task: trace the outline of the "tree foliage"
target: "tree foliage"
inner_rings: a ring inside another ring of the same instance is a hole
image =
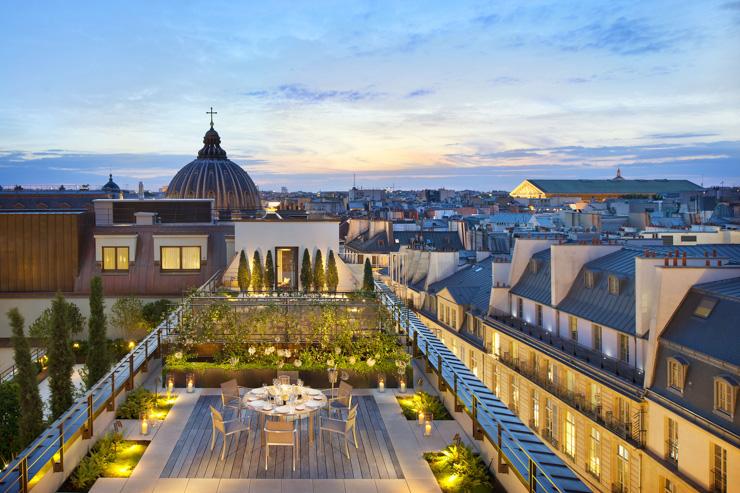
[[[147,324],[143,314],[143,302],[138,298],[131,296],[127,296],[118,299],[112,306],[110,320],[111,326],[117,329],[125,339],[138,340],[144,337],[147,332]]]
[[[239,288],[241,292],[246,292],[249,288],[251,278],[248,264],[245,252],[242,250],[240,254],[237,277]]]
[[[37,372],[31,354],[29,343],[24,334],[24,320],[17,308],[13,308],[7,313],[12,329],[12,341],[14,348],[15,363],[17,370],[15,380],[17,384],[20,415],[18,421],[19,433],[18,437],[21,447],[25,446],[43,431],[43,407],[36,377]]]
[[[275,284],[275,272],[273,260],[271,251],[269,249],[266,254],[265,261],[264,284],[265,290],[270,291],[274,290]]]
[[[329,292],[334,293],[337,291],[338,281],[339,281],[337,268],[335,256],[333,250],[330,250],[328,256],[326,275],[326,282],[327,288]]]
[[[313,290],[316,292],[320,292],[324,290],[325,284],[325,275],[323,259],[321,250],[319,248],[315,254],[313,270],[313,277],[312,281],[313,285]]]
[[[364,264],[364,270],[363,277],[362,290],[366,292],[370,292],[374,291],[374,287],[372,267],[369,258],[366,258]]]
[[[87,379],[88,387],[93,385],[105,375],[110,366],[110,359],[107,346],[106,319],[104,308],[102,281],[100,277],[96,276],[91,280],[89,301],[90,305],[90,314],[88,328],[88,351],[86,360],[87,370]]]
[[[262,291],[263,287],[264,277],[263,268],[259,251],[255,250],[253,255],[252,266],[252,285],[253,291]]]
[[[48,347],[51,336],[52,306],[45,309],[39,317],[33,322],[29,328],[29,332],[30,336],[37,339],[44,347]],[[66,323],[71,335],[75,335],[81,333],[86,322],[85,318],[76,304],[67,301],[62,298],[62,309]]]
[[[0,434],[3,438],[0,442],[0,464],[4,464],[9,462],[13,456],[21,447],[19,439],[19,424],[21,411],[20,406],[18,385],[13,381],[8,381],[0,384]]]
[[[151,329],[155,328],[167,317],[174,307],[174,303],[166,299],[160,299],[155,301],[144,304],[142,311],[142,315],[145,321]]]
[[[304,250],[300,275],[301,286],[305,294],[310,290],[312,283],[312,278],[311,263],[310,254],[308,249],[304,249]]]
[[[51,327],[49,344],[47,349],[49,386],[51,393],[51,409],[52,419],[55,419],[70,407],[73,403],[73,387],[71,379],[74,362],[74,356],[71,346],[71,334],[65,300],[59,292],[52,302],[51,312]]]

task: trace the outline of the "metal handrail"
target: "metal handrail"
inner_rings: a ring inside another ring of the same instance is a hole
[[[12,364],[11,366],[0,372],[0,384],[13,379],[17,371],[16,365]],[[32,351],[32,361],[36,362],[40,362],[46,354],[46,348],[34,348]]]
[[[533,457],[502,421],[484,399],[501,403],[485,386],[454,354],[441,344],[438,338],[392,292],[388,286],[376,280],[375,287],[383,303],[390,308],[395,321],[404,329],[409,337],[414,339],[420,351],[425,354],[428,362],[449,386],[453,381],[455,399],[459,401],[474,413],[474,419],[482,429],[483,433],[512,467],[520,481],[532,491],[590,491],[566,465],[557,458],[550,458],[546,466],[551,467],[557,462],[571,473],[568,477],[558,477],[569,484],[569,488],[564,489],[544,470],[539,460]],[[513,415],[507,415],[508,420],[519,420]]]

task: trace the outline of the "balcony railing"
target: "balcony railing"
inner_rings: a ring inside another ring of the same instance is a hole
[[[0,384],[5,382],[13,379],[16,373],[17,369],[14,364],[8,367],[0,373]],[[46,348],[34,348],[31,355],[32,361],[37,363],[41,363],[46,353]]]
[[[616,376],[631,383],[641,386],[644,380],[644,371],[634,367],[623,361],[608,356],[602,353],[581,345],[570,339],[562,338],[542,327],[528,323],[520,319],[507,315],[496,314],[488,317],[488,320],[506,326],[511,330],[525,334],[536,339],[589,364],[593,367]]]

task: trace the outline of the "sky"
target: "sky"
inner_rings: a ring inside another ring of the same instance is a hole
[[[4,39],[0,48],[0,186],[104,184],[110,171],[119,185],[134,189],[140,180],[151,190],[167,184],[177,171],[195,157],[208,126],[210,107],[228,157],[245,168],[261,190],[347,190],[356,178],[357,187],[438,188],[508,190],[526,178],[611,178],[619,166],[625,178],[681,178],[708,185],[740,185],[740,1],[610,1],[376,2],[239,2],[135,1],[120,2],[19,2],[4,11]]]

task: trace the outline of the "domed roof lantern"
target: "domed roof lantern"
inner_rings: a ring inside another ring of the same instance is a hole
[[[103,184],[102,190],[106,192],[116,192],[120,191],[120,187],[112,180],[112,174],[113,173],[109,174],[109,180],[104,186]]]

